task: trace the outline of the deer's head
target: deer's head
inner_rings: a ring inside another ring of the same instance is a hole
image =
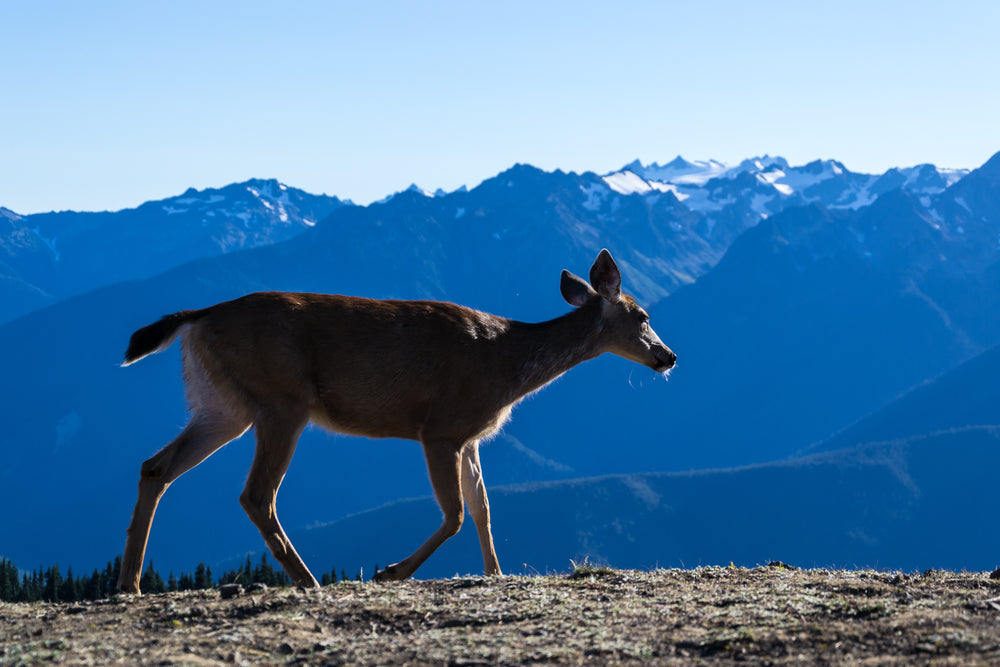
[[[609,251],[603,248],[590,270],[590,283],[564,269],[561,278],[561,293],[568,304],[579,307],[599,298],[602,316],[601,329],[607,351],[649,367],[658,372],[663,372],[673,368],[677,357],[660,339],[651,327],[648,315],[631,296],[621,293],[621,274]]]

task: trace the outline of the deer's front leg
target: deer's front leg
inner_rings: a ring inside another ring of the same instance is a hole
[[[422,563],[442,544],[460,530],[464,516],[464,507],[460,482],[462,453],[461,446],[448,441],[428,441],[423,444],[430,478],[436,498],[444,515],[442,524],[415,552],[405,559],[378,572],[373,577],[375,581],[403,580],[411,576]]]
[[[482,474],[482,467],[480,462],[478,442],[472,442],[463,449],[461,468],[461,484],[463,495],[476,526],[484,562],[484,571],[486,575],[502,575],[496,554],[491,531],[489,502]]]

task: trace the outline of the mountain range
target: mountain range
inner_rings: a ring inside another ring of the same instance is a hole
[[[134,209],[111,212],[51,212],[22,216],[0,207],[0,323],[23,314],[98,287],[126,280],[150,277],[191,260],[279,242],[294,237],[348,202],[324,195],[313,195],[272,180],[256,180],[198,191],[190,189],[176,197],[146,203]]]
[[[21,215],[0,206],[0,323],[74,295],[116,282],[149,277],[188,261],[281,242],[306,231],[340,207],[353,206],[352,202],[325,195],[313,195],[273,180],[256,179],[219,188],[186,191],[180,195],[115,212],[55,212]],[[532,179],[532,173],[583,193],[572,206],[585,234],[599,233],[612,218],[633,217],[638,211],[622,214],[618,210],[621,205],[642,202],[655,228],[674,231],[675,252],[669,263],[650,275],[659,281],[633,288],[650,303],[691,282],[719,260],[731,241],[747,228],[785,208],[814,202],[829,208],[857,208],[888,191],[900,188],[924,200],[966,176],[967,170],[941,169],[929,164],[872,175],[851,172],[839,162],[827,159],[792,168],[783,158],[766,156],[729,166],[715,161],[689,162],[680,157],[665,165],[632,163],[609,175],[544,173],[522,164],[482,184],[477,191],[490,186],[514,188],[514,178]],[[375,207],[400,196],[410,202],[425,198],[453,202],[468,197],[468,190],[426,192],[415,185],[380,201]],[[511,219],[488,232],[497,241],[518,228]],[[456,205],[452,212],[456,221],[464,218],[467,208]],[[524,204],[514,201],[514,210],[524,210]],[[473,217],[483,217],[483,211],[471,211]],[[502,201],[502,191],[492,191]]]
[[[186,420],[176,347],[126,370],[117,367],[129,333],[159,316],[264,289],[332,292],[378,297],[447,299],[530,322],[554,317],[567,309],[557,290],[561,268],[584,275],[601,247],[609,247],[623,269],[625,288],[647,307],[658,332],[680,357],[670,381],[609,355],[583,365],[518,407],[509,426],[481,451],[488,485],[501,487],[494,505],[514,519],[506,526],[535,525],[516,508],[551,507],[554,520],[568,523],[531,558],[514,549],[509,557],[540,567],[559,567],[588,552],[622,566],[776,558],[873,565],[880,552],[848,540],[824,556],[816,526],[800,538],[815,549],[793,551],[773,536],[789,529],[766,510],[787,487],[790,505],[822,504],[836,536],[857,529],[852,517],[869,511],[881,527],[908,507],[912,518],[943,510],[948,491],[966,488],[960,464],[996,462],[992,431],[973,427],[998,425],[995,400],[943,422],[926,419],[929,403],[912,398],[963,369],[988,367],[1000,338],[1000,154],[968,174],[927,165],[874,176],[854,174],[833,160],[792,168],[781,158],[758,158],[734,167],[676,160],[664,166],[634,164],[610,174],[546,172],[520,164],[471,189],[430,195],[414,187],[367,207],[299,192],[276,181],[252,181],[105,214],[47,214],[52,220],[2,211],[0,244],[4,313],[0,344],[9,381],[3,399],[4,462],[0,465],[0,502],[18,509],[4,518],[0,553],[26,566],[56,560],[80,567],[99,565],[122,546],[141,462],[175,435]],[[307,560],[318,571],[360,560],[397,558],[416,544],[370,554],[360,548],[397,536],[400,520],[429,535],[438,518],[428,502],[397,503],[429,492],[419,446],[395,441],[369,442],[308,429],[281,492],[281,519],[288,528],[323,525],[301,535],[327,533]],[[244,436],[174,484],[159,509],[148,551],[160,570],[183,569],[261,548],[261,540],[236,503],[252,450]],[[868,442],[905,438],[903,459],[923,466],[917,493],[889,473],[859,466]],[[711,499],[726,498],[745,512],[761,484],[760,549],[737,550],[748,529],[714,532],[709,513],[726,509]],[[684,542],[644,543],[631,554],[611,549],[615,520],[661,534],[686,516]],[[990,395],[995,375],[978,371],[962,375],[945,394],[955,402]],[[965,567],[982,561],[916,549],[911,560],[886,557],[883,565]],[[637,479],[661,499],[645,514],[621,493]],[[978,436],[935,476],[934,455],[958,446],[949,429]],[[876,539],[900,545],[906,522]],[[680,507],[679,493],[692,502],[677,516],[666,516],[663,503]],[[427,572],[450,570],[452,561],[436,555]],[[355,552],[330,551],[332,542],[355,545]],[[969,506],[969,521],[982,521],[981,507]],[[604,537],[580,541],[588,526]],[[582,503],[605,512],[572,513]],[[161,237],[177,243],[168,250],[155,247]],[[264,217],[235,207],[241,200]],[[858,496],[875,485],[886,492]],[[764,555],[768,535],[776,553]],[[941,494],[919,490],[938,483]],[[475,557],[461,566],[475,572]]]

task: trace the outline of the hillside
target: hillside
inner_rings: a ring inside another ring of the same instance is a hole
[[[996,621],[1000,606],[1000,581],[986,574],[929,571],[921,575],[868,571],[790,570],[778,564],[756,568],[700,568],[693,570],[620,571],[580,567],[572,575],[414,581],[385,585],[350,583],[312,590],[275,589],[222,600],[216,591],[121,598],[85,604],[0,605],[0,661],[5,665],[52,664],[334,664],[338,665],[633,664],[728,664],[735,660],[771,665],[841,663],[990,665],[1000,660]]]
[[[995,379],[1000,376],[1000,346],[992,348],[934,379],[916,387],[880,410],[857,421],[828,439],[812,446],[808,451],[829,451],[868,442],[882,441],[978,425],[1000,425],[1000,384]]]

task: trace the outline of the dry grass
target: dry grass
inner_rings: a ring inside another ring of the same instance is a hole
[[[355,664],[412,665],[575,664],[710,664],[737,661],[762,664],[1000,664],[1000,582],[986,574],[930,572],[920,575],[866,571],[793,570],[779,565],[756,568],[700,568],[693,570],[621,571],[584,564],[569,576],[470,578],[390,584],[344,583],[315,590],[274,589],[224,600],[214,591],[120,598],[84,604],[0,604],[0,665],[47,664]]]

